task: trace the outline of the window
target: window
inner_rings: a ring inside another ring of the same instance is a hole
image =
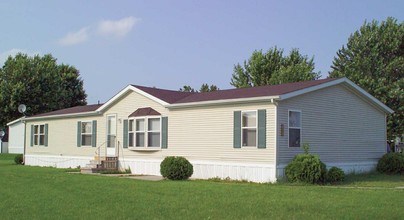
[[[289,116],[288,114],[289,122],[289,147],[300,147],[301,145],[301,112],[299,111],[289,111]]]
[[[45,125],[34,125],[34,131],[33,135],[34,141],[34,145],[45,145]]]
[[[132,147],[135,145],[133,145],[134,143],[134,122],[133,120],[129,120],[128,123],[128,145]]]
[[[84,146],[92,146],[92,122],[82,122],[81,125],[81,145]]]
[[[144,119],[136,119],[136,147],[144,147],[145,130],[145,126]]]
[[[242,132],[242,146],[254,146],[255,148],[257,141],[257,112],[255,111],[250,111],[248,112],[242,112],[242,126],[241,124]]]
[[[161,147],[161,118],[145,118],[137,118],[129,120],[128,129],[128,145],[131,147]]]
[[[148,119],[148,146],[151,147],[160,147],[160,118],[150,118],[152,119]]]

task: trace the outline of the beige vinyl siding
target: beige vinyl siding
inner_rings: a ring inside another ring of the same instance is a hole
[[[42,120],[30,121],[27,122],[27,130],[26,134],[27,146],[27,154],[55,155],[72,156],[95,156],[95,148],[90,146],[85,146],[77,147],[77,121],[88,121],[97,120],[97,146],[104,145],[100,148],[105,152],[105,143],[107,138],[106,129],[107,114],[117,114],[117,140],[120,141],[120,145],[122,148],[123,134],[123,120],[125,119],[138,108],[151,107],[162,114],[166,114],[167,110],[159,104],[145,97],[134,92],[129,92],[116,102],[101,115],[92,117],[63,118]],[[36,146],[30,147],[30,125],[39,123],[49,123],[48,140],[48,147],[40,146]],[[135,153],[132,152],[125,149],[124,155],[130,155],[135,156]]]
[[[268,102],[267,104],[248,104],[213,106],[172,110],[168,119],[169,127],[168,149],[167,153],[174,155],[182,155],[194,160],[216,160],[230,162],[239,162],[274,164],[275,142],[275,106]],[[266,109],[267,119],[266,125],[267,129],[266,140],[267,145],[266,149],[259,149],[256,147],[242,147],[237,149],[233,148],[233,112],[236,111],[259,110],[257,109]]]
[[[97,147],[106,142],[106,117],[110,114],[117,114],[117,139],[120,143],[120,155],[126,158],[147,159],[156,159],[160,160],[167,156],[174,155],[184,156],[192,160],[207,160],[274,164],[275,138],[275,106],[269,102],[245,104],[235,106],[229,105],[188,108],[171,110],[167,109],[158,103],[135,92],[131,91],[111,105],[102,115],[91,117],[69,118],[63,118],[51,120],[28,121],[27,126],[27,154],[59,155],[68,156],[95,156],[95,148],[86,146],[77,147],[77,121],[88,121],[97,120]],[[168,118],[168,148],[156,151],[137,151],[132,148],[122,149],[123,135],[123,120],[128,118],[137,108],[151,107]],[[267,149],[258,149],[255,147],[243,147],[240,149],[233,149],[233,111],[256,110],[259,109],[266,109],[267,117],[267,134],[266,138],[267,144]],[[38,123],[49,123],[49,128],[48,135],[49,139],[48,143],[48,147],[39,146],[29,147],[30,135],[30,125]],[[104,145],[101,149],[105,149]]]
[[[301,143],[309,143],[311,152],[319,155],[324,162],[333,163],[370,161],[374,161],[381,157],[385,151],[386,147],[386,129],[385,114],[344,86],[342,85],[337,85],[299,96],[280,102],[278,106],[278,129],[283,124],[285,128],[285,134],[282,138],[278,132],[278,164],[287,164],[298,153],[304,152],[300,148],[288,148],[288,110],[301,110],[302,124],[302,130]]]
[[[52,155],[65,156],[94,156],[95,148],[88,146],[77,147],[77,121],[88,121],[97,120],[97,124],[101,122],[103,118],[101,115],[97,117],[83,117],[75,118],[55,119],[32,121],[27,121],[26,132],[26,153],[29,154]],[[43,124],[48,123],[48,146],[30,146],[31,125],[39,124]],[[102,140],[97,134],[97,143]]]

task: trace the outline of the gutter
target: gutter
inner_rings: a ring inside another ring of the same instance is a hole
[[[169,109],[176,109],[183,108],[200,106],[219,105],[227,104],[246,103],[257,102],[268,101],[274,104],[276,100],[280,100],[280,96],[263,96],[261,97],[242,98],[232,99],[226,99],[210,101],[200,101],[188,103],[182,103],[174,104],[162,105],[165,107]]]
[[[30,121],[46,119],[66,118],[78,117],[93,116],[101,115],[103,113],[99,111],[93,111],[91,112],[74,113],[68,114],[64,114],[54,115],[44,116],[32,117],[28,117],[23,120],[27,121]]]

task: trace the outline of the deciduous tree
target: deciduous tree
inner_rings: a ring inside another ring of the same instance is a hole
[[[300,54],[299,49],[292,49],[287,57],[283,55],[283,50],[276,47],[270,49],[265,53],[261,50],[254,51],[248,61],[244,61],[243,67],[241,64],[235,64],[230,84],[237,88],[249,87],[265,85],[271,85],[317,79],[320,77],[320,73],[314,71],[315,66],[314,62],[314,58],[308,58],[308,56]]]
[[[331,67],[330,77],[340,77],[345,76],[357,84],[378,99],[394,110],[394,114],[388,116],[387,121],[389,138],[396,136],[401,136],[404,132],[404,22],[399,23],[396,19],[390,17],[385,21],[379,22],[374,20],[370,22],[366,22],[355,32],[351,34],[346,45],[339,49]]]
[[[85,105],[87,96],[83,88],[83,82],[77,69],[72,66],[62,64],[58,65],[56,58],[49,54],[42,56],[37,55],[33,57],[21,53],[13,57],[9,56],[0,71],[0,126],[5,126],[7,122],[11,121],[22,116],[17,109],[20,104],[25,104],[27,107],[26,115],[33,115],[69,107],[80,105]]]

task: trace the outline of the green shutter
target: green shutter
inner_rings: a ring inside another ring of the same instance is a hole
[[[78,121],[77,124],[77,147],[81,147],[81,121]]]
[[[163,149],[167,149],[168,145],[168,117],[162,117],[162,139],[161,148]]]
[[[34,125],[31,125],[31,130],[30,143],[31,148],[34,144]]]
[[[124,120],[123,121],[123,148],[128,148],[128,120],[126,119]]]
[[[234,127],[233,138],[234,148],[241,148],[241,111],[235,111],[234,114],[234,120],[233,129]]]
[[[44,140],[44,146],[47,147],[48,145],[48,124],[45,124],[44,127],[45,131]]]
[[[266,110],[258,110],[258,144],[258,148],[266,148]]]
[[[92,147],[96,147],[97,143],[97,122],[98,121],[94,120],[92,122]]]

